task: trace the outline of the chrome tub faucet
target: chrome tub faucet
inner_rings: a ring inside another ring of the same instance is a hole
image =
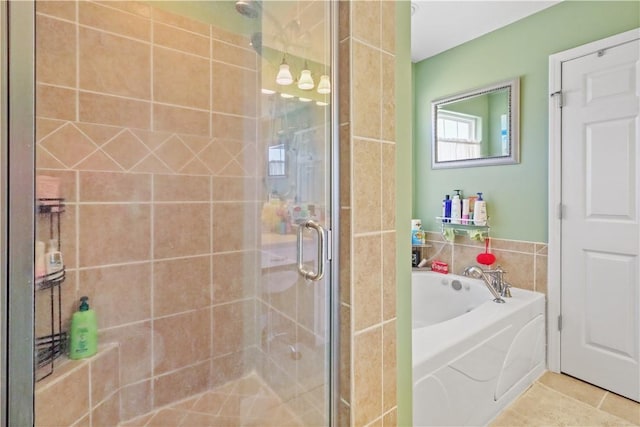
[[[464,269],[463,274],[465,276],[484,279],[483,280],[488,289],[494,298],[493,301],[497,303],[503,303],[505,302],[503,298],[511,297],[510,288],[513,286],[504,280],[504,275],[505,271],[499,266],[493,270],[484,270],[476,265],[472,265]]]

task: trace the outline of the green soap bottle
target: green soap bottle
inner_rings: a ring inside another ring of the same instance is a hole
[[[79,310],[73,314],[71,322],[70,336],[69,355],[70,359],[80,359],[89,357],[97,353],[97,343],[98,339],[96,314],[94,310],[90,309],[87,296],[83,296],[80,300]]]

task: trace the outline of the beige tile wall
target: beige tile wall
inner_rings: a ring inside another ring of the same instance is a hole
[[[56,375],[47,377],[37,384],[35,392],[35,425],[54,426],[90,425],[91,419],[94,426],[116,426],[120,420],[120,375],[119,368],[120,364],[118,346],[112,344],[100,346],[100,352],[95,356],[81,361],[73,362],[68,361],[57,368]]]
[[[547,255],[548,245],[543,243],[490,238],[490,252],[496,256],[496,261],[491,267],[501,266],[506,272],[505,279],[515,287],[536,291],[546,294],[547,290]],[[456,235],[453,243],[447,242],[439,233],[427,232],[427,241],[432,247],[426,249],[424,256],[429,260],[439,260],[448,263],[450,273],[461,274],[467,266],[478,265],[476,258],[478,254],[485,251],[485,243],[471,240],[465,235]]]
[[[245,38],[135,2],[100,3],[40,2],[38,6],[37,136],[37,164],[39,173],[60,176],[68,206],[63,223],[63,248],[69,273],[64,289],[64,312],[70,316],[80,295],[88,292],[100,316],[101,341],[119,343],[121,419],[127,419],[240,375],[252,367],[261,351],[246,347],[260,343],[255,317],[274,307],[280,327],[304,343],[313,343],[308,308],[288,313],[289,303],[265,296],[255,309],[255,272],[237,273],[240,265],[255,260],[258,236],[236,229],[239,215],[258,224],[259,198],[255,180],[260,150],[256,150],[256,59]],[[341,74],[341,119],[343,184],[341,203],[343,227],[349,238],[343,239],[342,302],[344,341],[343,412],[351,424],[372,423],[395,425],[395,207],[394,48],[394,5],[389,2],[342,4],[340,12],[353,8],[358,21],[341,26],[340,60],[347,72]],[[271,357],[260,361],[266,379],[282,396],[304,387],[312,368],[299,367],[291,371]],[[315,408],[304,416],[317,421],[318,399],[325,391],[318,388],[299,399],[299,406]],[[385,261],[370,271],[363,262],[351,268],[349,260],[359,258],[355,247]],[[362,365],[378,370],[374,384],[364,379]],[[367,347],[350,345],[374,342],[373,354],[362,354]],[[108,402],[101,413],[113,413],[114,403]],[[303,363],[323,363],[308,356]],[[295,300],[309,299],[296,290]],[[365,278],[373,273],[374,281],[367,285]],[[351,323],[351,312],[357,316],[358,324]],[[221,73],[235,81],[217,79]],[[354,358],[362,359],[366,364],[353,363]],[[197,79],[208,72],[213,78]]]
[[[92,411],[93,425],[113,425],[115,415],[124,420],[234,378],[253,368],[259,338],[256,329],[255,272],[238,273],[247,261],[256,261],[258,211],[256,125],[258,86],[257,59],[246,38],[157,9],[144,2],[41,1],[36,4],[37,99],[36,103],[37,173],[60,177],[67,208],[62,221],[62,248],[69,277],[63,285],[63,320],[67,323],[81,295],[88,295],[98,315],[101,343],[115,342],[120,369],[97,369],[107,384],[88,395],[88,365],[72,361],[68,381],[84,389],[59,395],[51,385],[36,393],[37,420],[59,415],[61,425],[70,425]],[[78,399],[88,400],[75,412],[50,415]],[[39,222],[39,238],[45,239],[48,230]]]
[[[395,197],[395,3],[386,1],[340,2],[339,14],[340,30],[340,92],[341,216],[342,238],[340,242],[341,270],[341,396],[340,425],[368,426],[395,426],[397,409],[396,388],[396,354]]]

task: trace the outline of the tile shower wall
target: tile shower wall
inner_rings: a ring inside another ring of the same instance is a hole
[[[519,241],[491,238],[491,251],[496,257],[495,267],[499,265],[506,271],[505,279],[515,287],[536,291],[546,294],[547,290],[547,257],[548,245],[544,243]],[[485,251],[484,243],[473,241],[466,236],[456,236],[453,243],[446,241],[440,233],[427,232],[427,241],[432,247],[427,249],[423,256],[430,260],[440,260],[447,263],[451,273],[460,274],[468,266],[477,264],[476,258],[478,254]]]
[[[341,238],[340,243],[341,327],[340,424],[358,426],[395,426],[397,417],[396,381],[396,275],[395,178],[396,174],[395,95],[395,2],[383,1],[340,2],[339,18],[340,98],[340,122]]]
[[[236,377],[251,369],[258,341],[255,329],[255,272],[240,268],[256,257],[258,208],[256,185],[256,127],[257,83],[256,56],[246,39],[214,27],[171,14],[142,2],[45,1],[36,3],[36,68],[37,174],[60,176],[67,208],[62,221],[62,248],[68,272],[63,288],[63,317],[67,322],[80,295],[87,295],[98,314],[101,343],[119,343],[120,418],[125,420]],[[240,227],[239,217],[253,226]]]

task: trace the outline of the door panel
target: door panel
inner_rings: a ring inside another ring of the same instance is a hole
[[[592,251],[585,251],[585,263],[586,268],[584,325],[585,339],[585,346],[633,359],[637,348],[638,336],[638,325],[634,321],[637,315],[637,308],[633,302],[636,289],[631,285],[638,280],[635,276],[636,267],[636,257]]]
[[[565,100],[562,112],[562,202],[565,208],[562,223],[562,259],[561,263],[563,329],[561,333],[561,371],[636,400],[640,400],[640,302],[639,279],[640,229],[637,219],[640,157],[638,152],[639,88],[638,60],[640,41],[631,42],[565,62],[562,66],[562,90]]]
[[[600,219],[636,220],[635,216],[636,192],[634,163],[634,138],[635,126],[632,119],[624,119],[608,122],[591,124],[586,126],[586,193],[587,201],[586,212],[587,218],[591,220]],[[614,175],[607,172],[615,169]],[[621,198],[617,195],[622,194],[626,196]]]

